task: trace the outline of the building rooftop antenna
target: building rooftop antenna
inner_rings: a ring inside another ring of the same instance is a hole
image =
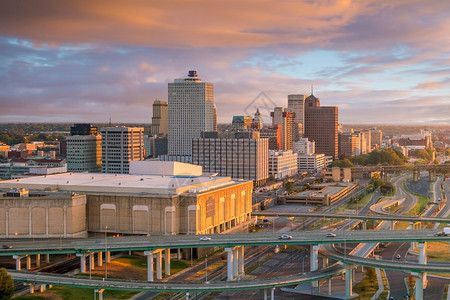
[[[313,95],[313,85],[311,85],[311,95]]]

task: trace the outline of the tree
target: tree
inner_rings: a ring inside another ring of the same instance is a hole
[[[372,184],[375,189],[376,189],[382,185],[383,183],[381,179],[379,174],[374,174],[371,179],[370,182],[371,186]]]
[[[385,195],[394,191],[394,186],[390,183],[386,183],[380,187],[380,189],[383,195]]]
[[[332,162],[331,165],[331,167],[335,167],[344,168],[352,167],[354,166],[350,160],[346,158],[342,160],[337,160]]]
[[[366,277],[371,284],[374,285],[377,283],[377,276],[374,268],[368,267],[365,274]]]
[[[14,293],[14,283],[11,277],[7,272],[5,268],[0,268],[0,300],[2,300],[11,299]]]
[[[287,181],[286,183],[285,181],[284,187],[287,192],[288,190],[288,193],[292,193],[294,186],[292,182],[291,181]]]

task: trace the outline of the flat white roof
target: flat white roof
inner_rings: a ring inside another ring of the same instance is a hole
[[[146,193],[150,194],[167,195],[181,194],[185,192],[198,193],[228,185],[237,184],[228,177],[190,176],[139,175],[119,174],[93,173],[77,173],[66,173],[17,179],[12,180],[0,181],[0,188],[23,188],[41,190],[56,188],[60,191],[69,191],[89,193],[116,193],[139,194]]]

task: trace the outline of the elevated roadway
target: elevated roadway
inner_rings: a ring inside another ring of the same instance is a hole
[[[101,239],[81,239],[65,241],[61,245],[58,240],[32,241],[26,241],[11,243],[12,249],[0,249],[0,256],[22,255],[45,254],[101,252],[107,250],[112,252],[121,251],[150,251],[160,249],[185,248],[212,247],[254,246],[267,245],[277,245],[281,244],[292,245],[326,244],[341,243],[402,242],[450,241],[450,236],[435,236],[438,230],[379,230],[375,231],[353,231],[349,232],[343,231],[337,232],[337,237],[327,237],[325,232],[310,231],[308,232],[291,232],[292,239],[280,240],[278,233],[234,234],[224,235],[220,234],[210,235],[211,240],[205,241],[200,241],[198,236],[191,235],[179,236],[137,237],[127,237],[111,238],[107,240],[107,244]]]

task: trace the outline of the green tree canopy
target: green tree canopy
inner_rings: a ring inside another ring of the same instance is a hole
[[[7,272],[5,268],[0,268],[0,300],[4,300],[11,299],[14,293],[14,283],[11,277]]]

